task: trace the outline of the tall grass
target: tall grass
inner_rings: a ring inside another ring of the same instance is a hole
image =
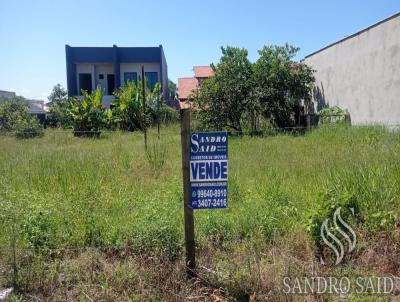
[[[16,244],[18,248],[28,248],[42,253],[56,249],[82,249],[94,247],[106,250],[129,250],[148,253],[160,253],[171,259],[181,256],[183,244],[183,222],[180,137],[178,127],[169,127],[162,131],[161,142],[157,142],[156,131],[149,131],[150,146],[156,146],[146,154],[144,150],[142,134],[136,133],[108,133],[99,140],[75,138],[69,133],[47,130],[44,137],[25,141],[5,136],[0,138],[0,247],[10,247],[16,229]],[[369,230],[371,236],[383,229],[393,229],[400,210],[400,135],[379,127],[351,127],[340,125],[329,125],[302,136],[279,135],[271,137],[249,137],[231,138],[229,148],[229,200],[227,209],[200,210],[195,213],[196,237],[200,250],[213,246],[222,247],[236,243],[274,242],[276,238],[291,236],[299,232],[307,236],[306,225],[310,209],[317,208],[322,196],[328,192],[335,195],[352,194],[357,198],[364,221],[360,228]]]
[[[0,168],[2,211],[5,216],[10,203],[17,209],[21,229],[28,228],[36,220],[44,220],[52,246],[85,246],[95,242],[86,238],[96,232],[96,245],[102,246],[129,245],[136,240],[148,235],[154,241],[162,237],[163,228],[170,228],[176,239],[181,238],[182,199],[179,134],[176,128],[168,128],[159,144],[153,132],[151,139],[153,148],[146,153],[142,145],[142,136],[138,134],[115,133],[99,140],[85,140],[74,138],[70,134],[48,131],[44,138],[22,142],[9,137],[1,137]],[[321,193],[332,190],[340,194],[347,192],[356,194],[362,204],[362,210],[369,212],[397,210],[399,199],[399,135],[390,133],[383,128],[330,126],[299,137],[281,135],[267,138],[250,137],[234,138],[230,139],[229,209],[200,211],[196,213],[197,235],[200,240],[207,240],[207,236],[234,237],[245,237],[262,230],[268,240],[272,230],[287,231],[301,223],[305,211],[314,205]],[[2,227],[0,239],[4,247],[7,234]],[[32,238],[21,238],[20,245],[30,245]],[[26,230],[21,232],[21,237],[28,236]],[[160,232],[159,236],[154,236],[148,232]]]

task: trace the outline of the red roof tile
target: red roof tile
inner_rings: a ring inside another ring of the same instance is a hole
[[[192,77],[188,78],[180,78],[179,77],[178,82],[179,100],[186,99],[187,99],[194,89],[195,90],[198,86],[198,80],[195,78]]]
[[[210,77],[214,75],[214,73],[213,69],[209,66],[194,66],[193,68],[195,75],[196,78],[206,78]]]

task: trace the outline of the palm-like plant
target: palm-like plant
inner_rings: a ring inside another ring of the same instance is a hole
[[[77,136],[88,136],[92,137],[94,136],[99,137],[101,129],[106,123],[108,113],[105,107],[102,103],[103,92],[101,88],[97,86],[97,88],[94,92],[90,93],[86,91],[82,91],[83,96],[84,97],[80,100],[76,98],[71,99],[71,105],[69,110],[74,122],[74,134]]]
[[[152,92],[145,81],[145,91],[146,101],[144,109],[142,81],[139,79],[137,86],[133,81],[129,81],[113,94],[118,98],[113,102],[114,108],[113,113],[115,122],[119,124],[120,129],[128,131],[133,131],[138,130],[142,131],[151,124],[152,111],[154,107],[154,102],[156,102],[160,87],[159,83],[157,83]]]

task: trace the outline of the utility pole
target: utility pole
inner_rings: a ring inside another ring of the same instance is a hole
[[[145,83],[145,78],[144,67],[142,64],[141,74],[142,72],[142,88],[143,106],[143,121],[144,139],[145,149],[147,152],[147,135],[146,116],[146,102]]]
[[[184,224],[186,256],[186,270],[188,278],[192,278],[196,276],[195,271],[196,266],[195,257],[194,223],[194,219],[193,210],[190,206],[190,109],[180,109],[181,121],[181,133],[182,155],[183,195],[184,194],[183,202],[184,210]]]

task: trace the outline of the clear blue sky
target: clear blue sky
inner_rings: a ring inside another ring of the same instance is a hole
[[[325,1],[321,0],[303,1],[287,0],[275,1],[251,0],[241,1],[203,0],[169,1],[147,0],[138,1],[134,0],[68,0],[63,1],[53,0],[0,0],[0,90],[13,90],[26,97],[45,99],[54,84],[59,83],[66,86],[65,55],[65,43],[74,46],[151,46],[163,45],[168,64],[170,78],[174,81],[183,76],[192,76],[192,65],[206,65],[218,61],[220,54],[220,46],[230,45],[248,48],[250,60],[256,60],[258,49],[264,45],[290,43],[301,48],[298,59],[324,46],[353,33],[400,11],[400,0],[346,0]]]

